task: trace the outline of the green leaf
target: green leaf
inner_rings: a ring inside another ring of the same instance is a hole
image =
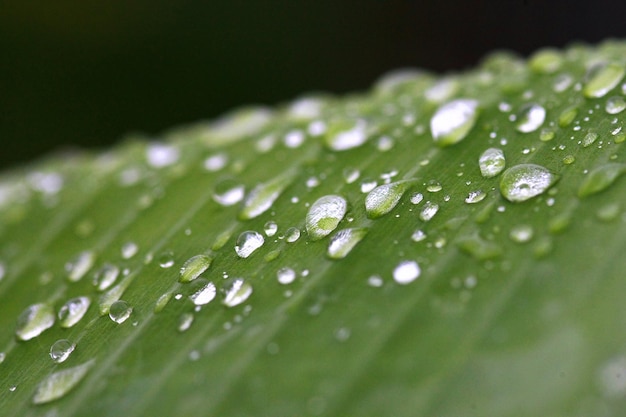
[[[607,42],[595,47],[575,45],[564,51],[544,49],[526,61],[505,53],[491,55],[475,70],[440,78],[420,71],[392,73],[367,92],[344,97],[307,96],[275,109],[245,108],[217,121],[171,130],[152,143],[135,137],[106,153],[53,157],[0,176],[0,411],[7,416],[464,416],[618,416],[626,406],[626,334],[623,330],[626,258],[625,183],[619,179],[625,167],[624,42]]]

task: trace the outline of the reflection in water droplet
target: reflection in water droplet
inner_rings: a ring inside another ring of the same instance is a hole
[[[523,133],[529,133],[534,131],[538,129],[543,123],[545,119],[546,114],[546,110],[541,106],[537,104],[530,104],[523,107],[517,115],[516,130]]]
[[[441,191],[443,187],[442,187],[440,183],[434,180],[430,180],[432,181],[429,181],[426,187],[426,189],[428,192],[435,193]]]
[[[245,231],[238,236],[235,247],[235,251],[238,256],[242,258],[246,258],[250,256],[250,255],[264,244],[264,240],[263,236],[259,233],[255,231]]]
[[[364,238],[368,231],[366,228],[350,228],[348,229],[344,229],[339,231],[332,236],[330,240],[327,252],[327,256],[332,259],[341,259],[347,256],[356,245]]]
[[[399,263],[395,268],[393,272],[393,278],[396,283],[403,285],[409,284],[419,277],[421,273],[421,270],[417,262],[407,260]]]
[[[278,226],[276,222],[273,221],[269,221],[265,223],[264,227],[264,231],[266,235],[266,236],[271,237],[275,235],[278,229]]]
[[[583,147],[587,147],[591,145],[597,140],[598,136],[598,134],[594,132],[588,132],[583,139],[581,143]]]
[[[306,216],[305,225],[310,238],[313,240],[318,240],[326,236],[336,229],[339,223],[345,216],[347,208],[347,202],[343,197],[336,195],[328,195],[320,198],[312,204]]]
[[[49,354],[52,360],[57,363],[61,363],[65,361],[75,349],[75,344],[66,339],[60,339],[53,344],[50,349]]]
[[[367,196],[365,200],[365,205],[367,216],[373,219],[380,217],[390,212],[397,205],[401,198],[409,187],[414,181],[412,180],[403,180],[387,184],[381,185],[373,189]]]
[[[617,97],[612,97],[607,100],[605,107],[605,111],[609,114],[616,114],[621,113],[625,108],[626,110],[626,102],[622,97],[616,96]]]
[[[201,305],[205,305],[211,302],[215,298],[217,291],[215,285],[211,282],[207,282],[202,284],[199,289],[189,296],[190,300],[197,306]]]
[[[221,302],[228,307],[234,307],[246,301],[252,293],[253,289],[251,285],[241,278],[237,278],[225,289],[224,298]]]
[[[133,257],[138,251],[138,249],[139,249],[137,244],[133,242],[127,242],[122,246],[121,250],[121,254],[124,259],[129,259]]]
[[[119,274],[119,268],[115,265],[108,263],[104,263],[100,269],[98,269],[94,275],[93,284],[97,287],[98,291],[103,291],[110,287],[116,280]]]
[[[544,167],[533,164],[519,164],[508,169],[503,173],[500,185],[500,190],[503,196],[508,200],[512,202],[522,202],[539,195],[543,193],[556,182],[557,177]]]
[[[73,326],[81,320],[87,311],[91,303],[90,297],[83,296],[69,299],[60,309],[58,313],[61,328],[69,328]]]
[[[64,396],[80,382],[95,363],[95,359],[74,367],[58,371],[44,378],[38,385],[32,400],[33,404],[42,404],[50,402]]]
[[[626,71],[622,64],[615,63],[611,63],[596,71],[588,81],[583,89],[584,96],[588,98],[599,98],[605,96],[610,91],[616,87],[625,75]]]
[[[234,179],[224,179],[215,185],[212,196],[213,200],[219,204],[226,207],[234,205],[240,202],[244,197],[245,191],[244,186]]]
[[[239,219],[246,220],[257,217],[268,210],[272,206],[274,202],[293,181],[297,175],[292,170],[288,170],[279,176],[257,186],[249,192],[243,203],[243,207],[239,215]]]
[[[183,332],[187,331],[190,327],[192,324],[194,319],[194,315],[191,313],[184,313],[180,316],[178,324],[178,331]]]
[[[514,241],[518,243],[525,243],[531,240],[534,234],[533,228],[529,225],[519,225],[512,227],[509,233],[509,237]]]
[[[429,201],[427,201],[424,205],[419,215],[420,220],[427,222],[431,220],[437,213],[439,209],[439,205],[433,202]]]
[[[180,272],[179,281],[185,283],[195,280],[197,278],[209,268],[212,262],[212,260],[209,256],[205,255],[196,255],[186,261],[181,268]]]
[[[286,242],[291,243],[296,242],[300,237],[301,233],[299,229],[295,227],[290,227],[285,233],[285,238]]]
[[[165,251],[159,256],[158,261],[160,267],[164,269],[171,268],[174,264],[174,255],[172,251]]]
[[[467,197],[465,199],[465,203],[470,204],[474,204],[484,200],[487,194],[481,190],[477,190],[469,193]]]
[[[68,274],[68,279],[73,282],[80,280],[89,270],[92,267],[95,260],[95,254],[91,251],[85,251],[80,253],[74,258],[65,265],[65,268]]]
[[[419,204],[423,199],[423,195],[420,193],[415,193],[411,196],[410,201],[411,203],[415,205]]]
[[[587,174],[578,190],[578,196],[582,198],[597,193],[606,189],[617,180],[617,178],[626,172],[626,164],[616,163],[607,163],[596,168]]]
[[[490,178],[495,176],[499,174],[504,170],[506,163],[505,157],[503,151],[497,148],[489,148],[483,152],[479,158],[479,166],[482,176],[486,178]]]
[[[15,332],[18,339],[24,341],[32,339],[38,336],[46,330],[53,326],[55,321],[55,317],[53,309],[49,304],[39,303],[30,306],[23,311],[18,318]]]
[[[457,99],[441,106],[435,113],[431,119],[430,124],[431,131],[433,138],[438,145],[443,146],[448,146],[457,143],[465,138],[474,125],[478,116],[478,101],[469,99]]]
[[[294,270],[285,266],[277,271],[277,279],[279,283],[284,285],[291,284],[296,278],[296,274]]]
[[[118,300],[110,305],[109,310],[109,316],[111,320],[119,324],[125,322],[130,316],[133,310],[131,306],[126,302],[122,300]]]

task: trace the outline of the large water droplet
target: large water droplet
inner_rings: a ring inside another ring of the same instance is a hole
[[[81,296],[69,300],[61,307],[58,313],[59,323],[62,328],[69,328],[73,326],[81,320],[89,308],[91,301],[89,297]]]
[[[25,341],[32,339],[38,336],[46,330],[53,326],[55,321],[55,317],[53,309],[49,304],[39,303],[30,306],[23,311],[18,318],[15,332],[18,339]]]
[[[269,209],[274,202],[291,183],[296,178],[296,173],[292,171],[287,171],[279,176],[257,186],[249,192],[243,203],[243,207],[239,215],[240,219],[245,220],[251,219],[260,215]]]
[[[264,240],[263,236],[259,233],[255,231],[245,231],[238,236],[235,247],[235,251],[239,257],[244,258],[250,257],[249,256],[264,244]]]
[[[49,354],[52,360],[57,363],[61,363],[65,361],[71,354],[74,350],[76,345],[68,340],[66,339],[60,339],[53,344],[50,349]]]
[[[584,96],[588,98],[597,98],[602,97],[617,86],[624,76],[626,71],[622,64],[610,63],[597,71],[586,84],[583,89]]]
[[[285,285],[290,284],[295,281],[296,277],[296,273],[292,268],[284,267],[277,271],[277,279],[279,283]]]
[[[125,322],[130,316],[133,310],[133,308],[125,301],[121,300],[117,300],[110,305],[109,310],[109,316],[111,320],[119,324]]]
[[[616,181],[619,176],[626,172],[626,164],[616,163],[607,163],[592,170],[584,179],[578,190],[578,196],[582,198],[603,191]]]
[[[74,367],[55,372],[42,380],[38,385],[32,400],[33,404],[42,404],[50,402],[64,396],[80,382],[95,363],[95,359]]]
[[[95,254],[91,251],[85,251],[80,253],[65,265],[65,268],[68,274],[68,279],[73,282],[80,280],[89,270],[92,267],[95,260]]]
[[[328,257],[332,259],[341,259],[347,256],[356,245],[364,238],[368,231],[366,228],[351,228],[345,229],[339,231],[332,236],[330,240],[327,252]]]
[[[241,278],[237,278],[225,289],[224,298],[221,302],[228,307],[234,307],[246,301],[252,293],[253,289],[251,285]]]
[[[504,169],[506,164],[506,160],[504,154],[502,150],[497,148],[489,148],[483,152],[479,158],[479,166],[482,176],[486,178],[490,178],[495,176],[501,173]]]
[[[345,216],[347,209],[347,202],[343,197],[336,195],[328,195],[320,198],[312,204],[307,214],[305,223],[307,232],[312,240],[318,240],[326,236],[336,229],[339,223]]]
[[[469,99],[457,99],[441,106],[431,118],[430,125],[432,136],[436,143],[441,146],[446,146],[454,144],[464,139],[467,135],[474,125],[478,116],[478,101]]]
[[[533,164],[520,164],[507,169],[502,176],[500,184],[500,190],[503,196],[508,200],[512,202],[522,202],[539,195],[543,193],[556,182],[557,177],[544,167]]]
[[[406,260],[399,263],[395,268],[393,272],[393,278],[396,283],[403,285],[409,284],[418,278],[421,274],[421,270],[417,262],[411,261]]]
[[[296,227],[290,227],[285,233],[285,241],[289,243],[293,243],[297,241],[300,238],[301,234],[300,230]]]
[[[516,130],[523,133],[527,133],[532,132],[538,129],[543,123],[545,119],[546,113],[545,108],[535,103],[524,106],[517,115]]]
[[[96,286],[99,291],[103,291],[110,287],[116,280],[120,272],[118,267],[114,265],[109,263],[104,263],[101,268],[96,271],[94,275],[93,282],[94,286]]]
[[[419,215],[420,220],[427,222],[431,220],[437,213],[439,209],[439,205],[436,203],[429,201],[427,201],[420,212]]]
[[[211,282],[207,282],[201,285],[199,289],[189,296],[190,300],[196,305],[205,305],[212,301],[215,297],[217,292],[215,285]]]
[[[471,256],[477,260],[481,261],[495,258],[501,255],[502,251],[501,247],[497,244],[493,242],[485,240],[476,233],[459,238],[456,243],[459,249],[463,252]]]
[[[241,201],[244,196],[244,186],[234,179],[226,179],[217,183],[214,188],[212,196],[214,201],[223,206],[231,206]]]
[[[212,260],[209,256],[205,255],[196,255],[186,261],[181,268],[180,272],[179,281],[183,283],[189,282],[194,280],[197,278],[209,268],[212,262]]]
[[[390,212],[398,203],[405,192],[414,181],[412,180],[403,180],[388,184],[384,184],[377,187],[370,191],[365,200],[365,206],[368,217],[372,218],[372,219],[380,217]]]
[[[366,129],[367,125],[364,120],[358,120],[354,122],[341,120],[329,124],[324,140],[324,144],[330,149],[336,151],[342,151],[354,148],[362,145],[366,142],[368,138]]]

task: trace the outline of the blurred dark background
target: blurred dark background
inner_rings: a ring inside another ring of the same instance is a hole
[[[599,0],[585,2],[536,0],[375,0],[193,1],[189,0],[87,1],[24,1],[0,2],[0,169],[67,147],[104,147],[132,130],[154,135],[172,126],[213,117],[242,104],[277,104],[309,91],[343,92],[366,89],[382,73],[398,67],[415,66],[437,71],[452,71],[475,65],[489,50],[508,48],[525,56],[541,46],[564,46],[574,41],[595,43],[608,37],[626,37],[626,2]]]

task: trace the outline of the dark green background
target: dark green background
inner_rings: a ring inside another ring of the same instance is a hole
[[[382,73],[398,67],[415,66],[438,71],[460,69],[474,65],[490,50],[506,47],[525,55],[544,45],[563,46],[577,40],[592,42],[626,35],[624,4],[616,1],[575,2],[518,0],[390,1],[379,0],[343,1],[169,1],[18,1],[0,4],[0,169],[54,150],[72,147],[100,147],[118,140],[124,133],[136,131],[154,135],[171,126],[216,116],[238,105],[251,103],[278,104],[306,91],[322,90],[337,93],[365,89]]]

